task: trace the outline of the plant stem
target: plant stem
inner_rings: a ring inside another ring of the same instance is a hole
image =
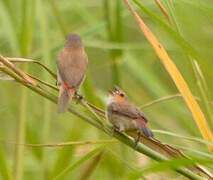
[[[42,62],[43,61],[49,68],[51,65],[50,60],[49,41],[47,32],[49,31],[47,24],[46,11],[45,7],[44,9],[45,4],[46,3],[40,0],[38,1],[38,6],[40,17],[41,35],[41,44],[43,52]],[[51,102],[50,102],[46,99],[44,99],[43,121],[42,134],[42,141],[47,143],[49,134],[50,129],[51,113]],[[47,179],[48,175],[48,154],[46,149],[43,149],[42,159],[42,163],[41,167],[42,175],[43,179]],[[43,76],[45,81],[50,81],[50,79],[47,73],[45,71]],[[53,8],[55,7],[53,1],[49,0],[50,4],[53,4]]]
[[[54,0],[48,0],[48,2],[50,6],[53,13],[51,13],[55,16],[56,22],[57,22],[60,29],[64,37],[66,38],[67,32],[66,28],[63,21],[63,18],[62,18],[57,6],[58,5],[56,5]]]
[[[122,31],[123,31],[122,27],[121,14],[121,5],[120,0],[113,1],[107,0],[105,0],[105,7],[104,5],[105,14],[107,21],[107,29],[108,37],[109,41],[121,43],[123,40]],[[120,61],[122,54],[122,50],[118,49],[113,49],[108,53],[110,53],[110,57],[112,65],[112,81],[114,85],[120,85],[120,79],[119,75],[118,62]],[[112,13],[116,15],[115,17],[111,17]],[[115,18],[115,22],[114,20]]]
[[[24,143],[25,141],[25,129],[26,111],[27,113],[26,109],[27,93],[27,89],[24,87],[21,88],[21,93],[20,97],[21,97],[20,105],[19,116],[17,124],[18,125],[17,136],[17,140],[15,140],[19,143]],[[14,174],[15,179],[20,180],[22,179],[23,169],[23,165],[24,149],[23,145],[22,147],[18,146],[20,147],[16,147],[15,158],[15,176]]]
[[[24,143],[25,141],[25,125],[26,115],[27,91],[25,87],[23,87],[21,88],[20,99],[19,114],[17,123],[16,136],[17,137],[16,141],[19,143]],[[17,180],[21,180],[23,176],[23,165],[24,151],[24,147],[16,147],[15,151],[14,168],[14,178]],[[27,18],[26,20],[27,14],[27,2],[28,1],[24,0],[22,2],[22,17],[21,36],[23,36],[24,35],[27,29]],[[27,37],[29,36],[25,36],[21,39],[20,40],[20,51],[23,57],[27,55],[27,45],[26,47],[27,41]],[[27,65],[25,64],[23,68],[25,70],[27,69]]]

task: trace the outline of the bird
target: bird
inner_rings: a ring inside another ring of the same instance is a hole
[[[148,124],[148,121],[144,114],[135,106],[131,104],[130,103],[126,94],[122,89],[117,86],[115,86],[115,91],[109,90],[110,95],[108,99],[106,111],[106,117],[111,124],[113,125],[113,129],[122,132],[133,131],[137,131],[138,135],[138,136],[135,140],[136,144],[136,146],[139,141],[142,134],[148,137],[154,137],[154,135]]]
[[[57,85],[59,85],[60,86],[58,102],[58,113],[64,113],[68,110],[69,103],[72,99],[74,95],[76,95],[80,98],[82,98],[82,96],[78,94],[78,91],[82,84],[85,78],[88,65],[88,57],[85,51],[82,41],[81,37],[77,34],[73,33],[72,34],[68,34],[62,50],[59,53],[56,62],[58,71],[57,74]]]

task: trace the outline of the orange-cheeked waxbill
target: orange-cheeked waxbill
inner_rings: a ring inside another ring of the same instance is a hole
[[[129,103],[128,98],[124,91],[116,86],[116,91],[108,91],[110,92],[110,96],[108,101],[106,114],[107,118],[112,125],[114,126],[115,130],[122,131],[120,132],[131,131],[135,131],[135,129],[138,133],[138,139],[136,139],[136,144],[139,140],[141,135],[142,134],[148,137],[154,137],[153,133],[147,123],[147,118],[142,114],[138,108],[133,105]]]
[[[72,99],[75,93],[77,96],[78,90],[84,81],[88,63],[88,59],[80,36],[76,34],[69,34],[66,40],[63,48],[59,54],[56,62],[57,64],[58,71],[57,78],[57,85],[61,85],[59,94],[58,105],[58,112],[60,113],[64,113],[68,109],[69,103]]]

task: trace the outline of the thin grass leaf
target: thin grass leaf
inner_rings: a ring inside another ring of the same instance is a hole
[[[7,81],[14,81],[14,78],[10,77],[9,75],[1,74],[0,75],[0,80]]]
[[[51,8],[53,16],[55,17],[57,23],[59,28],[60,28],[61,32],[66,39],[67,31],[67,30],[64,24],[63,19],[61,16],[61,14],[58,9],[58,6],[56,5],[54,0],[48,0],[48,2]]]
[[[17,20],[15,16],[13,7],[11,2],[7,1],[1,1],[2,5],[0,5],[0,15],[2,24],[4,24],[5,30],[5,35],[8,40],[9,43],[10,41],[11,51],[12,51],[14,55],[20,55],[20,51],[19,44],[17,36],[17,31],[16,31],[18,27],[17,22]]]
[[[174,99],[179,97],[183,97],[182,96],[181,94],[173,94],[175,95],[171,95],[160,98],[152,101],[143,105],[139,106],[140,109],[143,109],[153,105],[154,104],[155,104],[169,100]],[[199,98],[195,96],[194,99],[195,97],[195,99],[200,101],[200,98]],[[212,104],[212,102],[208,101],[209,104]]]
[[[56,74],[45,65],[40,62],[36,60],[29,59],[23,58],[17,58],[7,57],[7,59],[11,62],[24,62],[28,63],[26,62],[30,63],[34,63],[39,65],[45,69],[55,80],[57,76],[56,75]]]
[[[65,169],[67,168],[72,161],[75,151],[76,146],[71,146],[67,145],[69,146],[62,146],[62,149],[58,152],[57,157],[49,174],[49,178],[47,178],[51,180],[59,174]],[[80,138],[78,134],[75,133],[77,132],[73,130],[69,135],[67,139],[67,141],[72,141],[76,139]]]
[[[184,152],[189,152],[190,153],[190,157],[194,158],[192,157],[198,157],[198,154],[201,158],[205,158],[212,159],[213,161],[213,156],[204,152],[199,151],[191,148],[189,147],[182,146],[173,144],[170,144],[173,146],[179,149],[184,150]],[[192,155],[193,152],[194,155]]]
[[[113,1],[109,0],[105,0],[104,2],[105,6],[104,7],[105,15],[107,22],[107,29],[108,37],[109,41],[121,43],[123,40],[123,34],[122,36],[123,28],[121,18],[121,5],[120,0]],[[112,63],[112,80],[113,84],[115,84],[119,85],[120,83],[120,75],[117,63],[121,58],[122,54],[122,50],[118,49],[112,49],[109,51],[110,55],[110,59]],[[116,14],[115,15],[115,16],[112,15]]]
[[[48,34],[49,29],[48,25],[47,21],[48,22],[45,5],[43,1],[39,0],[41,1],[38,1],[38,7],[40,18],[41,34],[41,46],[43,54],[42,60],[49,68],[51,65],[50,44],[50,40]],[[43,104],[44,104],[43,108],[43,125],[41,131],[41,135],[43,143],[44,142],[48,141],[50,132],[50,125],[53,115],[52,117],[51,108],[52,104],[48,100],[44,99]],[[42,162],[41,168],[43,180],[48,178],[49,170],[49,162],[48,157],[49,154],[46,149],[43,149]],[[48,77],[46,73],[43,73],[44,80],[48,82],[48,81],[50,81],[49,75]],[[44,68],[49,72],[51,72],[48,68]],[[44,65],[41,67],[45,67]]]
[[[192,141],[198,142],[206,145],[210,145],[213,146],[213,142],[201,139],[198,138],[185,136],[170,132],[161,130],[152,130],[156,133],[163,134],[172,136],[185,139]]]
[[[144,169],[144,170],[136,172],[135,173],[130,175],[129,178],[130,179],[137,179],[141,177],[141,174],[145,174],[162,171],[170,169],[172,169],[185,166],[190,166],[194,165],[199,162],[201,164],[211,164],[213,161],[213,160],[194,159],[193,160],[178,158],[176,159],[171,160],[164,162],[157,163],[153,165],[152,165],[149,167]],[[202,178],[200,179],[204,179],[206,178]]]
[[[38,134],[37,130],[30,126],[30,124],[27,124],[26,129],[26,142],[36,143],[40,143],[41,141],[41,139]],[[42,152],[43,152],[41,148],[31,148],[32,155],[40,162],[42,159],[42,154],[43,156]],[[3,141],[3,143],[7,143],[5,144],[10,143],[8,144],[13,143],[11,144],[15,143],[15,144],[18,142],[10,142],[6,141],[8,142]]]
[[[36,4],[35,6],[36,1],[34,0],[30,1],[24,0],[22,2],[21,30],[19,41],[20,46],[20,50],[21,56],[26,57],[30,52],[32,47],[32,43],[35,18],[35,12]],[[27,90],[26,88],[22,87],[20,94],[20,102],[18,119],[16,135],[17,139],[17,142],[22,143],[26,142],[25,141],[25,125],[27,114],[27,101],[28,97]],[[21,180],[23,177],[24,167],[23,169],[24,155],[24,147],[17,147],[15,152],[14,163],[14,178],[18,180]],[[8,61],[4,61],[4,65],[10,66],[11,69],[23,78],[26,82],[31,84],[33,86],[38,86],[38,84],[33,80],[25,73],[20,70],[16,67],[10,62]],[[23,67],[24,71],[27,71],[28,67],[25,64]],[[1,60],[4,60],[4,59],[1,58]]]
[[[112,140],[98,140],[96,141],[83,141],[67,142],[52,143],[48,144],[35,144],[23,143],[25,144],[20,143],[5,141],[2,142],[5,144],[18,145],[22,146],[31,147],[55,147],[72,146],[89,145],[103,144],[110,143],[115,143],[118,141]]]
[[[202,10],[204,11],[209,15],[213,15],[213,10],[212,6],[209,6],[208,3],[204,3],[201,1],[193,1],[193,2],[189,0],[182,0],[180,1],[176,1],[179,3],[192,6]]]
[[[59,91],[58,87],[51,84],[38,78],[35,76],[28,74],[27,75],[29,76],[33,79],[46,86],[56,91]]]
[[[208,116],[209,121],[212,128],[213,130],[213,115],[212,106],[211,104],[212,100],[209,92],[210,92],[208,87],[204,76],[199,65],[196,60],[192,60],[192,65],[197,79],[197,83],[200,91],[201,97],[201,103],[202,101],[206,110],[206,112]]]
[[[3,64],[11,69],[17,74],[29,83],[35,86],[38,86],[38,84],[33,80],[25,73],[18,68],[12,63],[10,61],[4,60],[6,59],[2,56],[0,56],[0,62],[4,63]]]
[[[176,94],[174,95],[166,96],[152,101],[146,104],[140,106],[139,108],[142,109],[146,108],[154,104],[166,101],[166,100],[170,100],[175,98],[182,97],[182,95],[180,94]]]
[[[96,169],[97,167],[100,163],[104,156],[104,150],[100,152],[93,158],[91,160],[86,166],[86,168],[85,166],[83,172],[80,176],[79,180],[85,180],[89,179]]]
[[[76,162],[67,168],[54,178],[54,180],[61,179],[63,178],[71,172],[76,168],[78,168],[80,166],[86,161],[91,158],[96,154],[104,149],[108,144],[107,144],[100,146],[96,148],[90,152],[85,155]]]
[[[2,145],[0,148],[0,173],[2,177],[2,179],[7,180],[12,180],[12,173],[10,172],[7,160],[5,157],[6,157],[5,153],[3,151]]]
[[[85,47],[101,49],[112,50],[112,49],[121,50],[147,50],[147,51],[149,50],[147,45],[143,43],[136,43],[138,42],[133,43],[127,42],[129,43],[123,42],[109,42],[93,40],[94,41],[85,41],[84,43]],[[172,51],[172,48],[171,49]]]
[[[208,126],[208,124],[203,113],[200,108],[197,102],[196,101],[183,77],[179,71],[176,66],[168,55],[166,51],[149,29],[140,17],[136,12],[130,5],[127,0],[124,0],[125,3],[130,10],[133,15],[138,23],[141,29],[145,36],[153,47],[155,51],[162,63],[165,67],[176,85],[178,89],[182,95],[192,114],[200,131],[204,138],[205,139],[209,141],[213,141],[213,136]],[[208,145],[209,150],[213,153],[213,147]]]
[[[23,86],[20,95],[21,103],[20,101],[19,113],[17,125],[17,133],[16,137],[17,137],[16,141],[19,143],[24,143],[25,141],[25,124],[26,120],[27,96],[27,91]],[[14,178],[18,180],[22,180],[23,175],[24,171],[23,165],[24,157],[24,147],[18,146],[16,148],[14,162]]]
[[[172,25],[168,14],[166,10],[159,0],[155,0],[155,2],[160,9],[163,14],[167,20],[170,26]]]

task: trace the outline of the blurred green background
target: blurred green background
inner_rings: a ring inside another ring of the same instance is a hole
[[[81,89],[81,93],[85,96],[88,101],[97,106],[104,109],[106,104],[109,89],[112,89],[114,84],[118,85],[124,89],[128,95],[131,102],[139,106],[165,96],[174,95],[178,93],[175,85],[156,55],[154,51],[141,32],[134,18],[120,0],[92,0],[88,1],[82,0],[75,1],[59,0],[0,0],[0,53],[7,57],[22,57],[39,60],[55,72],[57,55],[63,45],[66,35],[73,32],[80,34],[82,38],[88,55],[89,63],[86,79]],[[0,118],[1,122],[0,129],[0,171],[1,179],[52,179],[62,171],[98,145],[87,145],[58,148],[44,148],[18,146],[2,142],[51,143],[74,141],[112,139],[84,121],[70,114],[58,115],[56,111],[56,106],[29,90],[14,82],[0,81]],[[211,130],[213,129],[212,103],[213,81],[213,2],[209,0],[161,0],[171,19],[172,27],[170,28],[167,21],[154,0],[140,0],[146,9],[159,19],[151,16],[130,1],[140,15],[168,52],[187,82],[194,95],[201,99],[199,103],[207,119]],[[126,179],[133,173],[148,166],[155,162],[148,158],[135,152],[124,145],[118,143],[114,143],[107,146],[105,150],[74,169],[63,179]],[[149,120],[150,126],[155,130],[162,130],[175,133],[177,135],[202,137],[186,105],[180,96],[169,100],[154,104],[143,109]],[[209,153],[206,145],[189,141],[179,137],[166,135],[155,131],[155,136],[162,141],[171,145],[176,145],[189,155],[193,157],[206,157]],[[21,69],[54,85],[56,81],[45,71],[35,64],[17,64]],[[183,177],[168,171],[144,176],[148,179],[159,179],[163,177],[183,179]],[[206,83],[199,79],[197,72],[193,64],[192,55],[196,57]],[[184,39],[192,48],[183,48]],[[175,36],[170,35],[167,26],[174,31]],[[91,176],[86,174],[91,166]],[[179,42],[176,36],[183,37]]]

